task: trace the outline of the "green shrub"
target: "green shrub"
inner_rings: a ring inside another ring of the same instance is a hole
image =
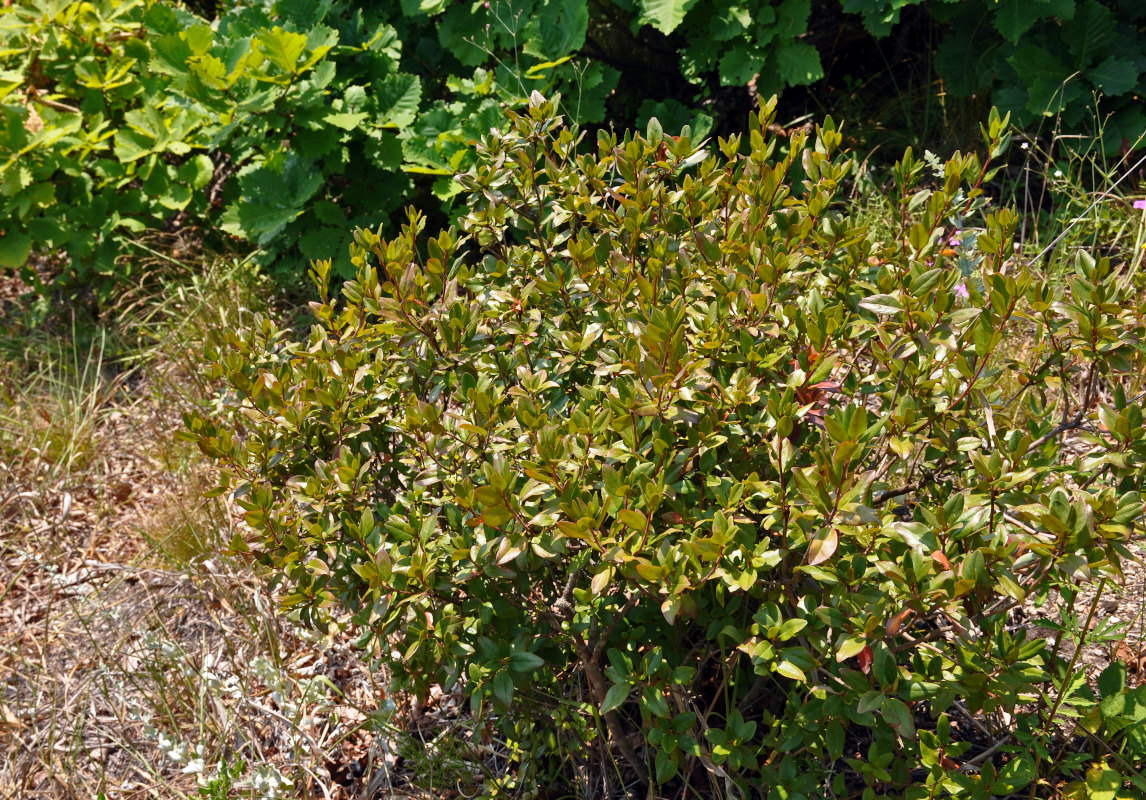
[[[354,226],[373,225],[421,194],[424,208],[449,199],[458,189],[449,176],[473,163],[470,142],[500,120],[502,102],[523,100],[528,93],[510,68],[499,73],[518,85],[504,89],[492,71],[460,62],[436,45],[435,20],[405,4],[362,5],[342,0],[318,3],[269,0],[235,6],[212,23],[165,2],[153,0],[37,1],[0,9],[0,219],[0,268],[20,268],[34,251],[61,250],[71,259],[63,280],[109,297],[135,279],[128,241],[147,230],[192,228],[204,232],[222,230],[256,247],[281,276],[301,275],[308,259],[334,254],[348,276],[347,246]],[[519,66],[538,87],[550,86],[554,70],[572,68],[545,62],[540,47]]]
[[[1042,763],[1037,747],[1003,747],[974,774],[957,769],[969,754],[968,719],[993,729],[1015,717],[1045,752],[1065,704],[1042,702],[1064,684],[1062,659],[1008,613],[1054,584],[1117,571],[1141,508],[1145,445],[1140,397],[1128,399],[1123,385],[1142,369],[1142,317],[1116,283],[1109,262],[1081,256],[1069,284],[1049,285],[1012,257],[1016,214],[991,208],[981,189],[992,170],[972,154],[929,167],[908,153],[893,171],[894,238],[880,241],[851,221],[839,198],[853,166],[830,119],[813,136],[771,137],[775,100],[737,137],[709,146],[650,125],[646,136],[599,133],[595,149],[560,121],[553,104],[538,97],[480,145],[476,167],[459,178],[468,206],[458,228],[428,236],[416,211],[395,239],[356,233],[356,279],[329,298],[330,262],[315,262],[315,325],[303,341],[264,318],[216,355],[211,374],[224,382],[233,427],[192,415],[187,435],[226,467],[220,492],[232,490],[252,533],[234,542],[281,580],[284,604],[316,623],[324,606],[346,606],[392,664],[400,689],[461,682],[476,714],[497,727],[518,763],[518,785],[597,774],[600,753],[615,757],[623,780],[700,793],[770,790],[770,797],[867,796],[1007,795],[1034,781]],[[1007,147],[1006,121],[993,114],[985,136],[992,158]],[[1068,433],[1081,457],[1062,450]]]
[[[1054,0],[1050,2],[1011,1],[992,3],[929,4],[933,13],[947,28],[935,56],[935,66],[955,97],[986,93],[1000,109],[1012,112],[1017,123],[1032,129],[1046,118],[1054,118],[1056,127],[1074,134],[1091,128],[1107,154],[1117,153],[1121,147],[1137,148],[1146,130],[1146,118],[1138,98],[1144,87],[1146,71],[1146,7],[1139,3],[1120,0]],[[1097,109],[1098,125],[1092,125]]]

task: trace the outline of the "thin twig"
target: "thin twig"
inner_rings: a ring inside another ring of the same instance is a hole
[[[1033,442],[1027,450],[1034,450],[1040,447],[1048,441],[1057,437],[1067,431],[1076,429],[1081,427],[1085,419],[1085,412],[1080,411],[1073,420],[1061,423],[1049,432]]]

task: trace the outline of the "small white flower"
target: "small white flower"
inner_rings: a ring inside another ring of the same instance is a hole
[[[1063,172],[1060,170],[1055,169],[1054,173],[1054,177],[1059,178],[1063,177]]]
[[[180,742],[174,738],[163,733],[158,733],[157,740],[157,745],[160,752],[169,760],[176,763],[181,763],[187,759],[188,751],[188,747],[186,743]]]
[[[1024,149],[1024,151],[1029,149],[1029,143],[1025,142],[1022,142],[1020,146],[1023,151]]]
[[[204,758],[195,758],[190,760],[186,766],[180,771],[184,774],[200,774],[204,773],[206,768]]]
[[[273,765],[262,764],[255,767],[250,786],[256,791],[270,797],[276,797],[280,788],[293,786],[292,781],[282,775]]]

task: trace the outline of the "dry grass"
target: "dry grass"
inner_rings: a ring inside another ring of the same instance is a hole
[[[326,638],[306,634],[279,615],[262,581],[250,569],[220,553],[235,532],[235,517],[221,501],[201,498],[210,477],[196,453],[173,440],[184,407],[207,396],[194,365],[211,333],[239,324],[262,299],[258,283],[232,263],[170,283],[168,296],[125,309],[115,333],[65,328],[62,336],[42,336],[0,312],[0,325],[10,333],[0,351],[0,725],[0,798],[187,797],[352,797],[369,796],[393,778],[394,748],[383,675],[367,668],[351,651],[345,625]]]

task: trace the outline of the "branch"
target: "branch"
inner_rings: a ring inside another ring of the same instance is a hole
[[[1082,427],[1085,417],[1085,413],[1081,410],[1072,421],[1060,423],[1048,433],[1033,442],[1028,449],[1033,450],[1039,448],[1048,441],[1056,438],[1064,432]]]
[[[873,507],[880,507],[892,499],[906,495],[920,488],[925,483],[922,481],[918,481],[895,489],[879,492],[877,496],[873,496],[872,503]]]
[[[36,91],[32,90],[27,93],[27,98],[42,106],[58,111],[80,115],[82,110],[67,104],[42,97]]]

